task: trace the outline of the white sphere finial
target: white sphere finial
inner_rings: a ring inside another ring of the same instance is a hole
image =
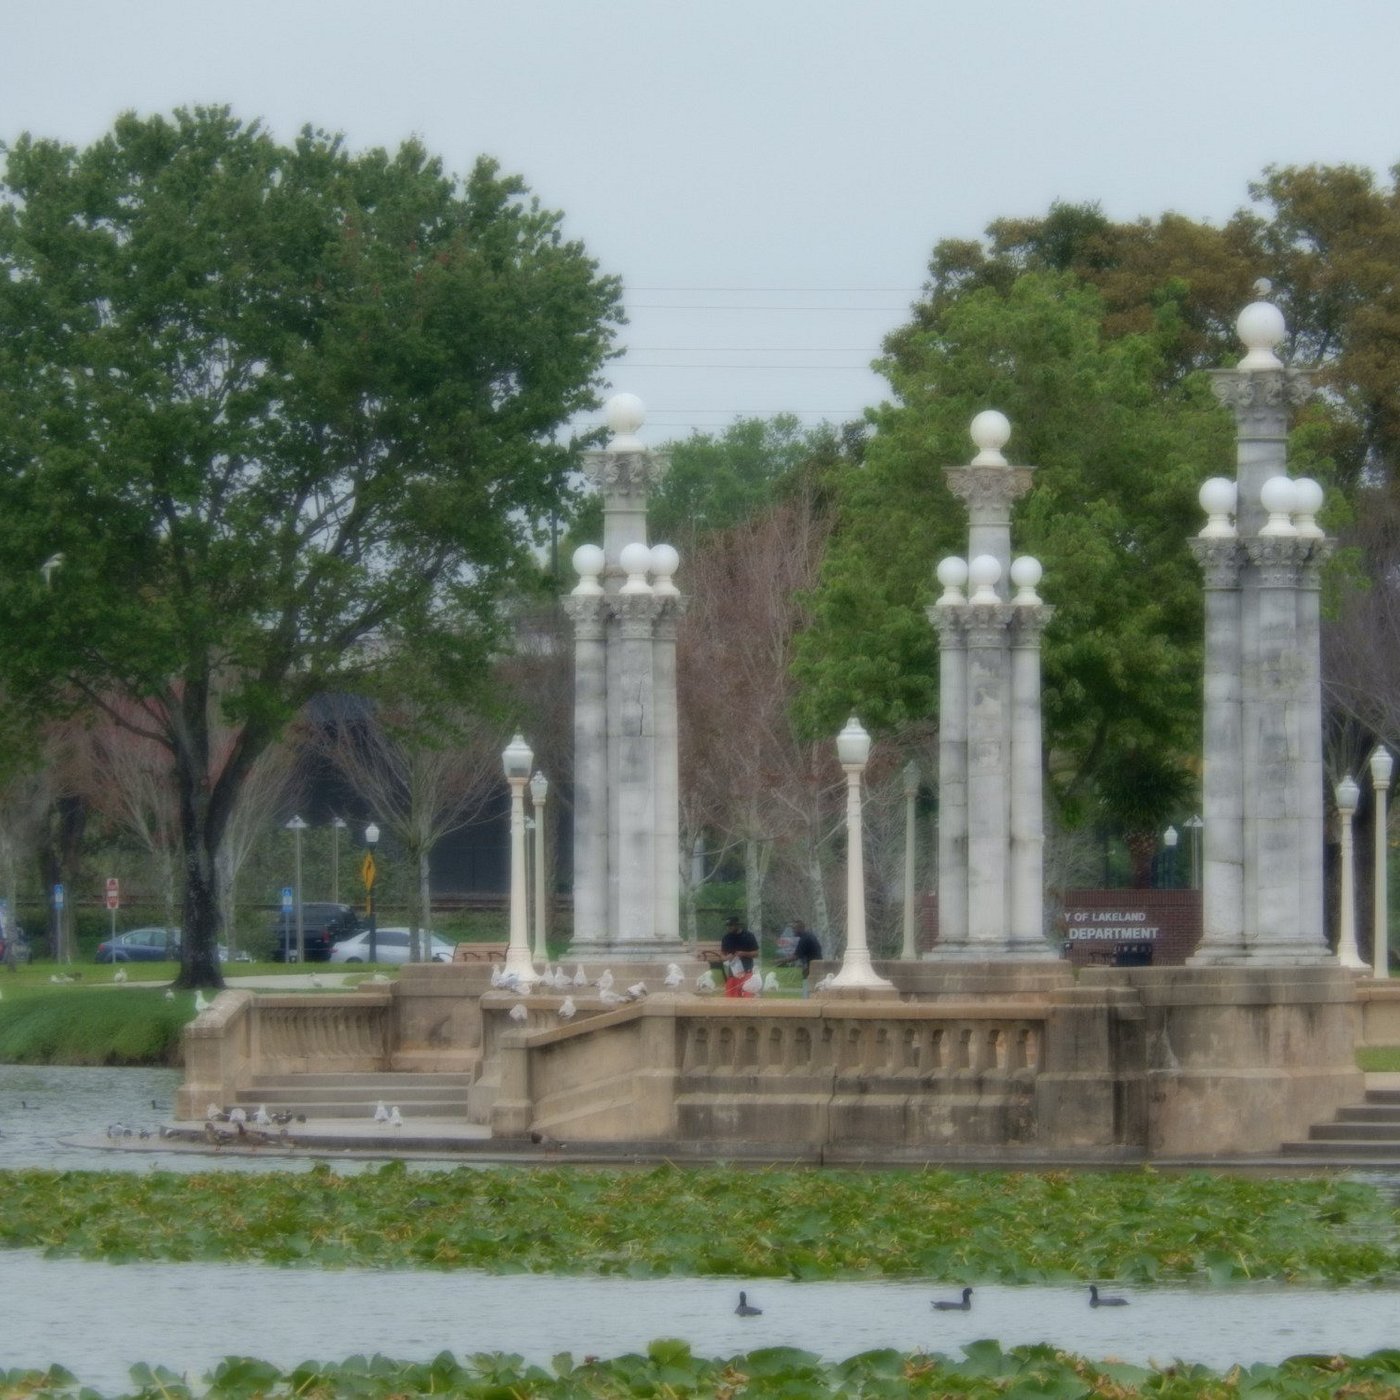
[[[989,554],[981,554],[972,559],[968,566],[968,578],[975,589],[969,601],[975,604],[995,603],[1000,601],[995,589],[1002,576],[1002,566],[997,558]]]
[[[1018,605],[1026,606],[1038,604],[1042,601],[1037,592],[1037,588],[1043,576],[1043,569],[1039,560],[1029,555],[1018,557],[1012,561],[1010,568],[1010,579],[1017,589],[1013,602]]]
[[[1325,501],[1325,493],[1321,485],[1315,479],[1304,477],[1294,480],[1295,501],[1294,506],[1294,523],[1297,535],[1304,538],[1320,539],[1325,537],[1325,533],[1315,520]]]
[[[1235,514],[1237,505],[1237,484],[1230,479],[1223,477],[1212,477],[1203,482],[1198,494],[1199,503],[1208,516],[1207,523],[1198,534],[1201,539],[1234,538],[1237,532],[1231,518]]]
[[[645,420],[645,408],[641,399],[634,394],[624,392],[610,397],[605,406],[606,420],[613,436],[608,444],[608,451],[642,451],[643,445],[635,434]]]
[[[619,564],[629,576],[619,592],[623,594],[651,594],[652,588],[646,577],[651,565],[652,551],[645,543],[635,541],[624,546],[620,553]]]
[[[654,578],[652,591],[659,595],[671,597],[679,596],[679,592],[673,581],[673,577],[679,567],[680,559],[678,551],[668,543],[659,543],[652,546],[650,552],[650,570]]]
[[[1010,438],[1011,426],[1005,415],[996,410],[985,410],[974,417],[970,426],[970,435],[975,445],[980,449],[972,465],[1006,465],[1006,461],[1000,450]]]
[[[936,576],[944,591],[937,601],[941,605],[959,604],[966,601],[962,589],[968,578],[968,565],[961,557],[950,556],[940,561],[936,570]]]
[[[1286,325],[1282,312],[1272,303],[1261,299],[1246,306],[1237,319],[1236,328],[1241,341],[1245,345],[1247,353],[1238,366],[1245,370],[1283,368],[1282,362],[1275,353],[1275,349],[1286,337]],[[1268,279],[1260,279],[1267,288]]]
[[[601,547],[595,544],[583,544],[574,551],[572,558],[573,567],[579,576],[579,582],[572,591],[575,596],[596,596],[602,594],[604,590],[599,580],[605,566],[605,555]]]
[[[1278,475],[1266,480],[1260,490],[1260,502],[1270,516],[1259,532],[1261,537],[1293,536],[1297,533],[1290,517],[1296,508],[1297,494],[1294,481],[1286,476]]]

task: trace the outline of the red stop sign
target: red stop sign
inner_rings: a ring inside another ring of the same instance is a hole
[[[119,882],[117,877],[109,877],[106,882],[106,905],[108,909],[116,910],[119,906]]]

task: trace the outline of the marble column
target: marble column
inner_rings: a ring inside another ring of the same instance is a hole
[[[587,544],[574,553],[575,566],[583,574],[582,563],[594,566],[563,604],[575,630],[573,845],[574,852],[573,943],[578,947],[603,944],[608,927],[608,834],[612,824],[609,809],[606,662],[607,601],[598,580],[603,564],[602,550]]]
[[[1012,563],[1012,581],[1019,589],[1011,605],[1011,764],[1010,893],[1008,954],[1015,959],[1045,959],[1055,956],[1045,936],[1043,861],[1044,855],[1041,637],[1054,612],[1039,599],[1036,589],[1042,573],[1038,561],[1023,556]]]
[[[966,602],[959,585],[965,580],[966,567],[961,560],[944,560],[939,571],[957,580],[946,587],[942,600],[926,609],[929,620],[938,632],[940,649],[940,698],[939,733],[937,909],[938,938],[929,957],[939,960],[965,958],[968,934],[967,789],[967,663],[965,630],[959,607]]]

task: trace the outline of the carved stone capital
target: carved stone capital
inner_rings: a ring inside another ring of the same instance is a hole
[[[657,607],[655,626],[655,634],[658,640],[674,642],[677,634],[677,624],[688,609],[690,600],[688,596],[678,594],[654,596]]]
[[[1030,489],[1033,466],[961,465],[945,468],[945,478],[951,492],[966,504],[970,512],[974,513],[994,510],[1009,511],[1011,504]]]
[[[998,647],[1004,645],[1011,622],[1012,608],[1008,603],[968,603],[964,609],[964,615],[967,644],[970,649]]]
[[[1014,648],[1039,648],[1044,630],[1054,616],[1055,607],[1043,604],[1011,604],[1011,643]]]
[[[1213,395],[1234,413],[1242,436],[1281,435],[1285,432],[1290,411],[1308,400],[1313,391],[1311,374],[1306,370],[1285,367],[1277,369],[1250,370],[1224,369],[1209,372]]]
[[[1298,582],[1300,588],[1314,591],[1320,588],[1322,568],[1335,552],[1337,543],[1329,538],[1314,538],[1308,542],[1311,546],[1305,560],[1300,566]]]
[[[1260,586],[1268,588],[1289,588],[1298,586],[1300,567],[1307,561],[1314,541],[1293,536],[1261,536],[1244,541],[1245,547],[1250,564],[1257,574]]]
[[[928,621],[938,634],[940,649],[963,649],[966,644],[963,615],[967,604],[954,604],[929,604],[925,610]]]
[[[1205,588],[1209,590],[1228,590],[1237,588],[1245,555],[1239,540],[1232,538],[1194,538],[1188,542],[1192,553],[1203,572]]]
[[[576,641],[604,641],[609,610],[609,599],[602,594],[590,595],[569,595],[562,600],[565,613],[573,622]]]
[[[643,451],[628,451],[620,452],[601,450],[584,454],[583,469],[589,480],[607,496],[645,499],[649,489],[663,478],[669,465],[669,455]]]
[[[614,616],[619,620],[622,639],[627,640],[650,639],[653,635],[656,620],[669,600],[651,593],[618,594],[612,599]]]

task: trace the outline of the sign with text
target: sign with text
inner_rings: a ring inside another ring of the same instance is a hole
[[[1199,941],[1201,926],[1201,892],[1197,889],[1119,889],[1073,889],[1061,891],[1062,909],[1056,920],[1058,936],[1062,938],[1064,954],[1076,964],[1159,965],[1180,965],[1191,955]]]
[[[106,888],[105,893],[106,907],[110,910],[116,910],[119,906],[120,901],[119,882],[117,877],[109,877],[106,881]]]

